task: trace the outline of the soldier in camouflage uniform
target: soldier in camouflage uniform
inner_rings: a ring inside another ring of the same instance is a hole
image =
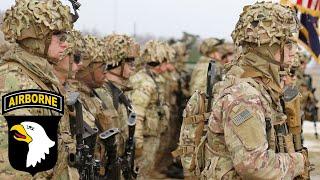
[[[71,87],[70,82],[75,81],[75,74],[79,69],[82,64],[80,60],[76,60],[75,56],[76,56],[78,48],[77,43],[81,39],[80,32],[73,30],[68,32],[67,31],[66,40],[68,46],[63,53],[59,59],[54,65],[54,73],[57,77],[59,79],[60,85],[64,87],[63,92],[68,100],[69,92],[72,91],[70,87]],[[63,138],[68,144],[68,155],[71,153],[76,153],[76,143],[75,138],[72,137],[70,127],[70,120],[68,120],[68,125],[59,130],[65,133]],[[77,169],[68,165],[67,170],[68,168],[68,179],[80,179],[79,174]],[[68,113],[69,117],[75,115],[73,111],[67,111],[70,109],[66,108],[65,109]],[[57,166],[61,166],[62,162],[57,162]],[[68,163],[67,158],[65,163]]]
[[[214,60],[216,63],[216,74],[220,76],[222,71],[223,66],[222,65],[220,61],[221,61],[221,53],[218,51],[222,49],[223,40],[218,39],[214,38],[209,38],[204,40],[200,46],[200,52],[202,55],[198,61],[194,68],[191,76],[190,87],[190,94],[192,94],[197,90],[204,92],[206,92],[206,81],[208,66],[211,60]],[[220,79],[221,81],[221,76]]]
[[[166,42],[163,45],[163,51],[167,54],[165,58],[167,62],[163,62],[166,70],[162,74],[165,80],[164,88],[165,90],[164,97],[165,101],[169,106],[170,113],[170,117],[168,120],[168,129],[161,135],[159,152],[157,157],[155,166],[157,167],[158,172],[164,173],[173,160],[170,152],[176,148],[177,141],[177,137],[179,128],[178,113],[177,98],[177,94],[179,90],[178,87],[179,75],[175,67],[175,50],[170,46]]]
[[[203,156],[198,165],[201,175],[205,179],[292,179],[297,176],[307,174],[308,169],[306,165],[308,161],[303,150],[302,153],[289,151],[290,153],[285,152],[279,153],[279,142],[274,141],[277,136],[276,123],[284,123],[286,118],[281,107],[279,97],[282,91],[282,86],[280,80],[280,67],[286,66],[291,63],[294,56],[296,42],[291,41],[292,35],[298,31],[299,25],[295,13],[290,9],[281,5],[269,2],[259,2],[245,7],[235,28],[232,34],[232,38],[237,46],[242,46],[243,50],[241,58],[239,60],[239,64],[242,69],[242,73],[234,75],[227,75],[226,80],[216,84],[215,88],[218,92],[213,103],[212,112],[208,124],[208,131],[205,140],[203,140],[200,146],[204,146],[204,153],[198,152],[198,156]]]
[[[148,179],[154,169],[156,155],[159,148],[161,135],[167,128],[169,116],[169,110],[164,98],[165,88],[164,90],[165,78],[160,74],[166,71],[166,64],[164,63],[167,59],[168,54],[165,50],[163,42],[153,40],[148,42],[147,42],[141,54],[141,57],[146,66],[129,79],[133,87],[133,92],[129,95],[137,115],[135,136],[136,140],[136,163],[139,167],[139,177]]]
[[[80,82],[77,86],[80,93],[80,101],[83,107],[83,120],[92,128],[97,127],[101,133],[102,132],[112,127],[112,122],[108,112],[104,109],[104,103],[101,101],[94,89],[102,87],[105,82],[106,62],[107,57],[104,57],[103,48],[102,42],[94,36],[88,35],[83,37],[83,43],[84,45],[83,49],[84,53],[81,53],[82,61],[82,66],[76,75],[76,79]],[[103,176],[105,175],[104,162],[105,164],[105,149],[103,144],[101,141],[97,141],[95,149],[95,158],[101,161],[100,175]]]
[[[134,73],[135,67],[135,59],[139,57],[140,50],[140,46],[136,43],[134,39],[126,35],[112,34],[103,39],[103,51],[105,56],[108,60],[107,65],[107,70],[105,74],[105,82],[102,87],[95,89],[99,97],[104,103],[104,107],[107,111],[110,118],[112,122],[112,127],[120,129],[120,133],[117,137],[118,156],[123,156],[125,152],[125,143],[128,138],[128,120],[129,114],[133,111],[131,103],[127,96],[125,95],[131,88],[128,84],[128,78]]]
[[[72,18],[69,8],[63,5],[58,1],[44,1],[32,0],[30,1],[18,0],[14,6],[6,12],[3,23],[2,28],[6,40],[17,44],[13,46],[10,50],[5,53],[1,60],[0,71],[0,88],[1,96],[9,92],[26,89],[40,89],[63,93],[63,89],[60,85],[59,81],[53,73],[53,69],[50,63],[55,63],[60,58],[60,54],[69,46],[64,40],[64,32],[72,29]],[[68,125],[68,115],[65,114],[59,123],[58,146],[58,161],[59,165],[48,171],[36,174],[33,178],[49,178],[56,179],[61,178],[68,179],[67,160],[67,151],[68,143],[65,138],[69,134],[62,131]],[[30,174],[15,171],[10,166],[7,157],[7,136],[0,137],[1,141],[6,143],[1,143],[0,158],[4,158],[0,162],[0,179],[31,179]],[[33,109],[20,109],[10,112],[10,115],[24,115],[43,116],[60,115],[47,109],[31,108]],[[0,121],[4,121],[3,116]],[[22,16],[27,18],[21,19]]]

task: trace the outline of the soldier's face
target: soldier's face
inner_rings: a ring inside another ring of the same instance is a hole
[[[291,66],[294,60],[296,52],[297,52],[297,45],[295,43],[291,42],[284,44],[284,64]],[[275,60],[279,61],[280,63],[281,57],[280,49],[276,52],[275,56]]]
[[[221,59],[221,54],[218,52],[213,52],[209,54],[209,57],[215,60],[216,60],[220,61]]]
[[[70,57],[72,56],[65,56],[64,58],[55,65],[55,67],[58,67],[66,72],[68,72],[69,71],[70,61],[72,61],[71,64],[72,78],[75,79],[75,75],[78,71],[82,65],[82,62],[81,61],[77,63],[74,62],[72,58]],[[69,73],[63,73],[64,77],[62,78],[67,78],[68,74]]]
[[[65,50],[67,47],[68,49],[68,43],[64,40],[62,35],[58,34],[56,35],[52,35],[51,42],[48,49],[48,57],[53,58],[51,59],[59,60],[59,59]]]
[[[105,64],[101,63],[97,63],[97,68],[94,69],[94,74],[93,72],[94,78],[95,83],[94,81],[94,83],[99,87],[100,87],[104,84],[105,80]]]
[[[121,75],[125,78],[129,78],[135,71],[135,64],[134,60],[132,61],[128,61],[124,62],[124,63],[123,75]]]
[[[230,54],[232,53],[228,54],[227,55],[223,57],[221,62],[224,64],[230,63],[233,59],[234,58],[234,54]]]

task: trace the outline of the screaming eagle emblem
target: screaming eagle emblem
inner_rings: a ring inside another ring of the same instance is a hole
[[[63,114],[63,97],[59,94],[51,92],[39,90],[29,90],[25,91],[19,91],[2,96],[2,114],[6,119],[8,127],[8,155],[11,166],[17,170],[29,172],[31,175],[35,175],[36,173],[54,168],[57,160],[58,153],[57,148],[58,144],[57,131],[59,122]],[[52,116],[15,116],[11,115],[10,111],[15,111],[18,109],[22,112],[35,111],[46,111],[51,112]],[[25,100],[20,100],[22,96]],[[39,101],[36,101],[36,97],[38,97]],[[30,101],[27,99],[31,96]],[[41,100],[43,96],[43,101]]]
[[[45,154],[49,154],[49,149],[55,145],[54,141],[50,140],[42,126],[38,124],[33,122],[25,121],[18,125],[14,125],[10,130],[11,131],[16,131],[13,136],[15,140],[19,141],[23,141],[27,143],[29,148],[27,155],[26,164],[26,168],[31,167],[29,166],[35,167],[37,163],[41,163],[41,159],[45,160]]]

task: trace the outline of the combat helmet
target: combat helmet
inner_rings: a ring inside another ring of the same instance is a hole
[[[147,63],[155,63],[172,62],[175,55],[175,53],[174,49],[169,46],[166,42],[154,40],[150,40],[145,44],[144,48],[141,53],[141,56],[144,62]]]
[[[127,35],[113,34],[104,38],[102,41],[104,57],[107,59],[107,63],[108,67],[112,68],[117,67],[121,64],[123,64],[122,61],[134,61],[136,57],[137,58],[139,57],[140,49],[139,43],[138,45],[133,38]]]
[[[214,52],[218,50],[218,46],[222,45],[224,42],[224,40],[223,39],[213,38],[208,38],[204,40],[203,41],[200,46],[199,49],[199,50],[201,54],[206,56],[212,52]]]
[[[181,42],[177,42],[171,45],[171,46],[175,51],[175,59],[178,61],[180,61],[184,62],[188,59],[184,57],[188,56],[187,55],[187,53],[188,53],[186,44]]]
[[[76,30],[73,29],[73,30],[67,32],[66,41],[68,43],[68,47],[66,48],[64,52],[60,57],[60,59],[62,59],[66,56],[69,55],[73,55],[80,56],[81,52],[84,52],[84,40],[82,35],[80,31]]]
[[[85,68],[89,66],[90,64],[95,63],[105,63],[107,62],[103,52],[101,40],[94,36],[90,35],[87,35],[83,37],[83,42],[84,44],[82,49],[81,56],[83,64],[83,68]]]
[[[80,50],[82,65],[76,75],[77,76],[76,78],[80,80],[84,77],[91,73],[91,76],[93,72],[102,65],[105,71],[105,66],[107,62],[106,58],[104,56],[103,49],[103,45],[101,40],[91,35],[87,35],[82,37],[83,45],[80,49]]]
[[[280,45],[281,41],[286,41],[293,37],[293,33],[297,33],[300,27],[300,25],[295,12],[291,8],[281,5],[277,3],[267,2],[257,2],[256,4],[250,5],[244,7],[239,19],[234,30],[231,35],[235,44],[238,46],[241,46],[247,43],[251,43],[255,44],[259,46],[263,44],[267,44],[270,46],[274,44]]]
[[[46,56],[47,54],[48,47],[51,41],[51,36],[55,33],[59,32],[63,32],[71,30],[73,26],[73,17],[70,11],[69,7],[63,5],[60,1],[56,0],[16,0],[16,4],[6,11],[4,17],[2,26],[2,30],[4,34],[7,41],[13,42],[17,42],[22,47],[28,51],[36,54],[42,56]]]
[[[285,70],[291,65],[284,63],[284,46],[288,43],[292,48],[297,45],[292,36],[299,31],[300,25],[297,19],[296,14],[293,10],[288,7],[276,3],[268,2],[257,2],[256,4],[250,5],[244,7],[239,19],[232,34],[233,41],[236,45],[241,47],[241,52],[242,54],[239,63],[244,69],[244,73],[241,77],[261,77],[262,80],[278,94],[282,92],[280,76],[285,76],[287,71]],[[280,51],[280,61],[276,60],[276,54]]]

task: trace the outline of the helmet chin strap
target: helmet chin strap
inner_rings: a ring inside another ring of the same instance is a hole
[[[285,66],[284,65],[284,43],[285,45],[284,40],[281,40],[280,49],[280,71],[284,71]]]
[[[72,61],[73,61],[70,56],[69,63],[68,75],[68,79],[72,79]]]
[[[94,67],[94,63],[91,63],[89,66],[89,70],[91,78],[93,84],[95,84],[96,81],[95,80],[94,72],[93,67],[94,69],[93,65]]]
[[[124,69],[125,63],[122,63],[121,65],[121,69],[120,74],[115,73],[111,71],[109,71],[107,72],[113,75],[122,79],[126,80],[129,78],[124,77],[124,73],[123,75],[124,71]]]

